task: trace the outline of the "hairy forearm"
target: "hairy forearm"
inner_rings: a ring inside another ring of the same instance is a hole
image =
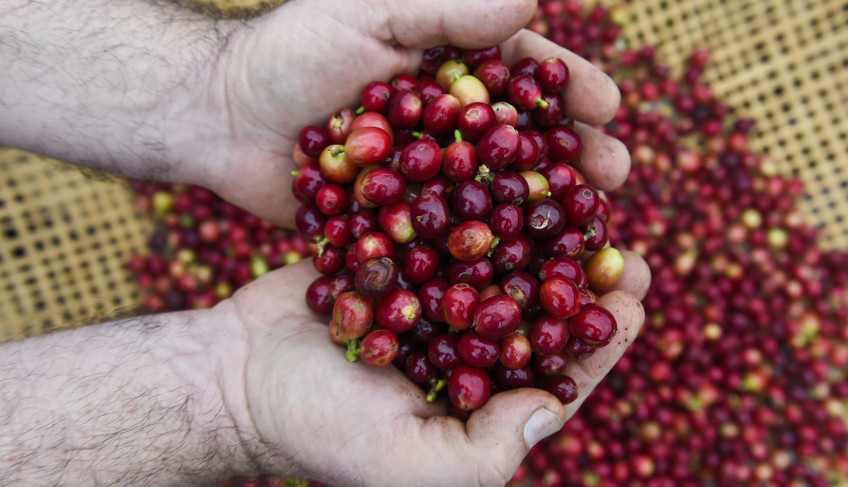
[[[179,149],[195,137],[216,136],[202,117],[189,118],[190,106],[215,100],[198,100],[197,78],[209,75],[231,23],[220,23],[162,0],[57,0],[52,2],[8,1],[0,3],[0,63],[4,67],[0,79],[0,145],[12,146],[107,171],[139,177],[197,182],[203,181],[202,168],[185,160],[188,156]]]
[[[54,485],[80,486],[93,485],[206,485],[251,465],[242,448],[243,440],[222,397],[223,368],[237,369],[233,364],[217,363],[209,358],[217,355],[216,343],[227,343],[232,357],[238,356],[238,337],[215,320],[211,310],[132,318],[125,321],[90,326],[0,345],[0,484],[5,486]],[[221,341],[205,340],[205,334]]]

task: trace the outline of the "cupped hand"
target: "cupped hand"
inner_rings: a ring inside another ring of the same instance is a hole
[[[532,445],[558,431],[615,363],[638,334],[645,316],[639,301],[646,293],[650,275],[641,258],[625,251],[626,268],[615,289],[601,296],[601,303],[614,314],[620,330],[611,344],[584,361],[570,363],[565,372],[576,380],[580,398],[564,408],[557,399],[540,389],[518,389],[495,394],[464,423],[446,415],[447,398],[428,404],[424,392],[392,365],[381,368],[346,361],[344,350],[330,340],[327,324],[329,317],[313,314],[304,302],[305,287],[317,276],[309,261],[287,266],[246,285],[228,302],[237,323],[247,332],[242,367],[232,371],[235,379],[224,385],[224,397],[258,470],[316,480],[335,486],[360,485],[378,486],[417,485],[485,486],[506,484]]]
[[[388,80],[400,73],[416,74],[424,48],[447,44],[476,49],[501,43],[505,63],[510,64],[527,55],[540,60],[555,55],[565,60],[571,71],[571,82],[563,93],[567,114],[579,122],[578,129],[584,139],[585,150],[578,167],[596,179],[599,189],[610,189],[622,183],[629,169],[629,157],[623,145],[589,127],[612,119],[619,102],[619,93],[612,80],[588,62],[523,27],[532,18],[537,3],[524,0],[471,1],[437,0],[417,0],[404,2],[351,0],[291,1],[264,16],[250,20],[230,32],[216,61],[211,65],[207,83],[197,92],[196,117],[221,133],[203,138],[205,146],[196,150],[207,174],[204,184],[219,192],[223,197],[276,224],[293,228],[293,215],[299,204],[291,194],[292,170],[297,169],[291,155],[301,127],[324,123],[330,115],[344,107],[357,108],[362,87],[375,80]]]

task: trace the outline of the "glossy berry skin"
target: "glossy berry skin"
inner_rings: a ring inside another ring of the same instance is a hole
[[[521,309],[517,301],[511,297],[506,295],[495,295],[481,302],[475,311],[473,319],[473,327],[476,332],[482,336],[492,339],[500,339],[515,332],[519,327],[521,323]]]
[[[580,226],[589,223],[596,214],[599,206],[599,195],[590,185],[580,184],[571,189],[562,199],[562,206],[568,218],[569,225],[576,226]]]
[[[324,246],[313,254],[313,267],[320,273],[324,275],[330,276],[334,275],[343,269],[345,264],[345,249],[329,244]]]
[[[532,110],[537,107],[542,96],[542,89],[538,82],[531,76],[523,75],[511,79],[507,87],[507,94],[511,103],[520,109],[527,110]]]
[[[492,96],[497,96],[505,91],[510,78],[510,72],[509,67],[499,60],[488,60],[483,62],[474,69],[474,76],[478,78],[484,85]]]
[[[559,375],[548,378],[544,384],[544,389],[556,397],[564,405],[572,403],[578,398],[579,394],[578,388],[576,382],[570,376],[564,375]]]
[[[361,93],[361,103],[363,108],[368,111],[377,112],[383,112],[388,106],[389,100],[395,90],[387,83],[379,81],[375,81],[366,86]]]
[[[542,307],[551,315],[560,319],[566,319],[578,312],[580,299],[578,287],[569,279],[559,276],[555,276],[541,283],[539,291],[539,297]]]
[[[419,351],[415,351],[410,354],[405,362],[404,371],[409,379],[418,384],[427,384],[436,377],[437,369],[430,361],[425,352]]]
[[[330,285],[335,277],[323,275],[317,278],[311,283],[307,289],[305,296],[306,303],[312,311],[321,314],[329,314],[332,310],[335,298],[330,295]]]
[[[605,346],[610,343],[617,330],[617,326],[616,321],[612,314],[604,308],[595,304],[587,304],[580,309],[580,311],[569,320],[569,331],[576,339],[588,345],[596,348]]]
[[[565,257],[560,257],[547,260],[542,264],[539,273],[539,277],[542,281],[546,281],[555,276],[560,276],[568,279],[578,285],[581,283],[582,279],[583,270],[580,265],[573,259]]]
[[[411,219],[412,227],[418,235],[424,238],[433,238],[442,235],[448,230],[450,221],[450,209],[445,199],[440,196],[433,194],[423,194],[414,199],[411,205]]]
[[[562,121],[564,117],[564,102],[559,94],[543,93],[537,102],[541,105],[532,111],[533,117],[536,122],[543,127],[553,127],[559,125]]]
[[[479,291],[491,283],[494,277],[494,269],[489,259],[485,257],[480,258],[472,261],[456,261],[451,264],[448,270],[448,277],[451,282],[469,284]]]
[[[549,184],[548,189],[550,193],[550,198],[558,201],[562,199],[577,183],[575,171],[570,165],[562,163],[551,163],[539,172],[547,179]]]
[[[580,137],[572,128],[565,126],[558,126],[548,129],[545,133],[545,138],[548,145],[548,154],[553,162],[558,162],[569,163],[575,161],[581,152],[582,148]]]
[[[476,174],[479,166],[477,155],[476,147],[472,144],[466,141],[458,141],[449,145],[445,150],[442,161],[442,174],[451,181],[457,183],[473,178]]]
[[[596,215],[596,214],[590,223],[581,228],[586,238],[585,246],[588,251],[597,251],[602,249],[608,241],[607,227],[603,220]]]
[[[490,226],[494,235],[503,240],[515,239],[520,233],[523,228],[524,220],[523,212],[519,206],[509,203],[503,203],[493,208],[490,217]]]
[[[352,123],[356,116],[352,109],[346,108],[342,108],[342,109],[329,117],[325,125],[325,130],[328,136],[330,144],[343,144],[350,132]]]
[[[395,289],[384,294],[375,307],[375,323],[380,327],[398,334],[411,330],[418,322],[422,314],[422,310],[420,302],[416,294],[408,290],[400,289]]]
[[[533,57],[527,57],[520,59],[513,64],[510,69],[512,78],[524,75],[526,75],[532,78],[537,78],[539,73],[539,63]]]
[[[481,164],[485,164],[491,169],[496,170],[505,168],[511,164],[513,160],[517,157],[520,146],[520,139],[518,135],[518,131],[514,127],[504,124],[500,124],[493,127],[483,134],[477,144],[477,148],[478,158]]]
[[[359,238],[354,245],[355,253],[358,262],[362,263],[374,257],[386,257],[390,259],[394,259],[396,250],[394,245],[390,238],[381,232],[369,232]]]
[[[407,185],[406,180],[403,175],[391,169],[381,167],[370,171],[361,179],[359,189],[361,193],[368,201],[378,205],[387,205],[401,200],[406,189]]]
[[[304,127],[300,132],[298,140],[299,146],[304,154],[309,157],[315,158],[319,157],[324,148],[330,143],[329,137],[325,131],[320,127],[313,125]]]
[[[462,361],[459,355],[458,349],[459,335],[452,333],[444,333],[434,338],[428,346],[428,359],[438,368],[445,371],[450,370],[460,365]]]
[[[418,140],[407,145],[404,149],[400,157],[400,169],[403,174],[408,180],[418,182],[429,180],[438,174],[442,166],[442,151],[438,144],[430,140]]]
[[[343,216],[333,216],[326,221],[324,228],[324,237],[332,244],[339,247],[345,247],[353,238],[349,223],[349,219]]]
[[[543,376],[555,376],[563,373],[568,362],[567,357],[564,352],[562,351],[549,355],[534,354],[531,360],[531,365],[537,374]]]
[[[339,339],[346,340],[358,338],[365,335],[371,327],[373,320],[373,308],[370,302],[355,291],[349,291],[340,295],[335,302],[333,309],[333,322],[335,326],[330,332]]]
[[[362,340],[360,347],[361,349],[359,357],[366,364],[377,367],[382,367],[392,363],[399,351],[399,344],[397,336],[393,332],[386,330],[374,330],[366,335]]]
[[[522,234],[514,239],[508,240],[502,240],[494,249],[491,256],[491,261],[496,273],[501,274],[517,270],[522,270],[526,268],[531,261],[534,246],[531,240]]]
[[[378,164],[384,160],[389,155],[391,148],[391,139],[388,133],[381,128],[373,127],[364,127],[352,131],[348,137],[344,145],[344,150],[349,160],[355,164],[361,166],[365,166]]]
[[[495,174],[489,186],[489,190],[492,195],[493,200],[498,203],[512,203],[516,205],[520,205],[526,201],[529,196],[529,187],[526,180],[516,172],[509,170],[504,170]]]
[[[492,371],[492,375],[496,383],[507,390],[528,387],[533,387],[535,383],[535,374],[532,368],[529,364],[515,368],[509,368],[505,367],[499,363],[494,366]]]
[[[539,71],[538,80],[544,90],[551,92],[561,90],[566,87],[570,78],[570,73],[567,65],[560,59],[555,57],[551,57],[544,60],[539,63]]]
[[[526,206],[524,214],[524,230],[530,237],[542,239],[553,236],[563,229],[566,223],[566,215],[561,205],[551,198],[547,198],[542,200],[531,202]]]
[[[448,94],[441,94],[425,106],[422,118],[423,125],[429,131],[433,133],[439,134],[453,131],[456,127],[459,114],[462,108],[460,102],[455,96]]]
[[[482,369],[465,364],[461,364],[456,367],[451,374],[448,383],[448,391],[451,402],[456,407],[466,411],[471,411],[479,408],[488,400],[491,395],[491,383],[487,372]]]
[[[458,330],[465,330],[471,327],[473,315],[480,301],[478,292],[473,286],[463,283],[458,283],[450,286],[445,292],[442,298],[442,307],[444,314],[444,321],[452,328]]]
[[[454,190],[453,195],[453,212],[460,220],[485,220],[491,211],[493,204],[491,193],[487,187],[482,183],[473,179],[469,179],[458,184]]]
[[[503,367],[510,369],[518,369],[528,364],[532,355],[532,347],[528,338],[518,333],[514,333],[505,337],[500,340],[500,348],[501,352],[498,360]]]
[[[578,360],[584,360],[590,357],[595,352],[596,348],[586,344],[573,336],[570,337],[564,349],[567,355]]]
[[[440,322],[444,320],[444,313],[442,307],[442,297],[447,289],[450,285],[447,279],[440,277],[435,277],[420,285],[417,293],[422,305],[424,316],[430,320]]]
[[[487,369],[497,362],[500,352],[500,346],[498,341],[483,337],[473,331],[462,335],[458,343],[458,351],[463,361],[467,364],[476,367]]]
[[[501,51],[500,46],[496,45],[479,49],[466,49],[463,53],[463,62],[472,70],[476,69],[480,64],[486,61],[497,60],[501,60]]]
[[[450,232],[448,236],[448,249],[452,256],[457,259],[463,261],[471,261],[484,257],[492,245],[494,238],[489,227],[483,222],[476,220],[469,220],[456,225]]]
[[[577,228],[572,226],[567,226],[556,235],[545,242],[543,248],[546,256],[552,258],[567,257],[573,259],[579,258],[583,253],[585,249],[585,237],[581,231]]]
[[[413,283],[418,284],[425,282],[435,275],[439,264],[439,257],[437,251],[432,247],[425,245],[417,245],[408,252],[406,257],[403,261],[401,274],[408,280]]]
[[[295,217],[295,221],[296,227],[301,235],[308,241],[313,242],[318,242],[323,234],[323,229],[326,217],[318,211],[314,205],[301,205],[296,212]]]
[[[531,170],[537,166],[545,154],[541,150],[535,138],[530,134],[526,132],[519,132],[520,145],[518,154],[511,166],[513,170],[518,171]]]
[[[298,170],[293,183],[292,190],[296,198],[303,203],[313,203],[319,190],[329,182],[321,170],[319,164],[313,163],[302,167]]]
[[[461,132],[463,139],[475,144],[482,135],[495,126],[496,115],[490,105],[483,103],[473,103],[464,107],[460,113],[457,123],[458,127]]]
[[[500,284],[501,291],[506,295],[513,297],[519,304],[523,311],[538,303],[538,292],[540,285],[537,279],[530,273],[520,270],[515,270],[502,277]]]
[[[423,113],[423,103],[419,95],[411,91],[399,91],[390,98],[387,110],[387,117],[392,126],[396,129],[410,129],[416,126],[421,120]]]
[[[567,320],[555,318],[549,315],[544,315],[533,322],[529,330],[528,338],[532,347],[535,352],[545,355],[550,355],[558,352],[563,349],[567,342],[569,337]]]

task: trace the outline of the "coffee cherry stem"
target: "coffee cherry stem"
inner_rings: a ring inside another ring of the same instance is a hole
[[[491,258],[493,253],[495,249],[501,241],[500,237],[495,236],[493,239],[491,246],[486,255]]]
[[[477,175],[473,179],[482,183],[488,185],[494,177],[493,173],[487,165],[481,164],[478,169]]]
[[[359,339],[355,338],[351,339],[346,339],[347,349],[345,355],[346,359],[350,362],[356,362],[358,359],[361,352],[361,348],[359,343]]]
[[[444,379],[434,379],[430,379],[430,388],[426,396],[426,401],[429,403],[433,403],[437,398],[440,391],[445,387],[446,383]]]
[[[459,129],[455,129],[457,130],[454,130],[454,137],[456,142],[458,143],[463,141],[461,132]]]
[[[542,99],[542,98],[538,98],[535,103],[539,108],[546,109],[549,107],[549,103]]]
[[[355,114],[359,115],[365,112],[366,110],[364,106],[360,106],[355,110]]]

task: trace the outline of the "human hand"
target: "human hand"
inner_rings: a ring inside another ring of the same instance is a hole
[[[620,332],[611,344],[584,361],[570,362],[565,372],[576,380],[580,393],[578,400],[563,407],[556,398],[539,389],[519,389],[495,394],[464,423],[446,415],[446,399],[427,404],[424,392],[393,366],[378,368],[346,361],[343,349],[331,343],[325,316],[314,315],[305,304],[304,290],[317,275],[308,261],[288,266],[250,283],[222,305],[232,322],[243,328],[245,339],[229,350],[231,363],[244,363],[242,367],[227,370],[221,384],[224,400],[257,470],[275,472],[336,485],[505,485],[533,444],[559,430],[637,336],[645,316],[639,300],[646,293],[650,277],[647,267],[637,255],[625,251],[626,267],[614,290],[603,295],[600,302],[615,315]]]
[[[322,123],[340,107],[357,107],[361,89],[372,80],[387,80],[399,73],[416,74],[424,48],[447,43],[475,49],[501,43],[504,60],[509,64],[527,55],[541,60],[554,55],[566,60],[573,77],[564,94],[567,115],[586,124],[602,124],[612,118],[619,104],[619,92],[612,81],[591,64],[531,32],[522,29],[535,12],[535,2],[512,0],[462,2],[417,0],[412,2],[314,0],[307,2],[291,2],[234,30],[197,95],[199,100],[195,117],[222,132],[204,138],[206,147],[186,146],[184,159],[190,160],[190,154],[203,154],[196,161],[205,164],[208,178],[203,182],[225,198],[270,221],[291,228],[298,203],[291,194],[292,170],[297,167],[290,156],[302,126]],[[629,169],[629,157],[623,145],[583,124],[577,124],[586,148],[577,166],[598,181],[598,188],[608,190],[622,183]]]

